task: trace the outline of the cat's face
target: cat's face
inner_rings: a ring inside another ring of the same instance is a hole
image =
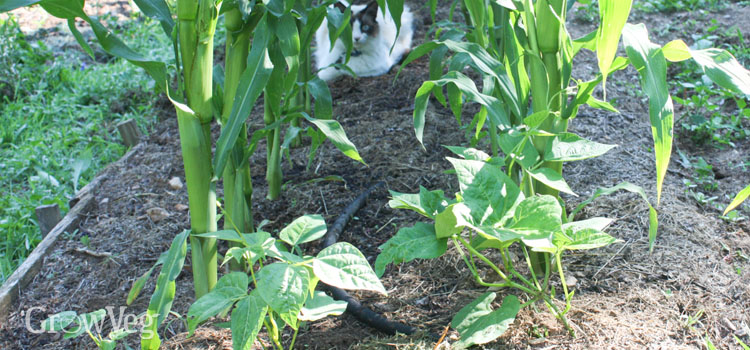
[[[353,9],[350,22],[352,29],[352,36],[353,44],[355,47],[364,45],[368,40],[376,37],[378,33],[378,25],[377,20],[378,6],[375,1],[371,1],[367,6],[357,11]],[[340,7],[343,13],[345,6],[340,2],[335,5]]]

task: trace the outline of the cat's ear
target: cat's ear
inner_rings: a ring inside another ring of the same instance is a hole
[[[376,1],[371,1],[362,12],[363,16],[367,16],[373,18],[373,22],[377,16],[378,9],[378,5]]]
[[[347,8],[347,6],[343,3],[341,1],[337,1],[334,5],[334,7],[338,8],[341,12],[342,13],[344,13]]]

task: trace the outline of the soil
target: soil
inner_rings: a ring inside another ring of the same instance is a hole
[[[572,338],[542,306],[523,309],[507,333],[484,349],[703,349],[706,336],[720,349],[739,348],[733,335],[750,344],[750,226],[747,219],[732,222],[721,219],[719,209],[701,205],[688,195],[682,180],[693,178],[692,170],[683,166],[674,153],[659,206],[659,234],[652,254],[648,248],[648,207],[638,196],[625,192],[598,199],[581,212],[579,218],[602,216],[616,219],[607,231],[622,241],[604,248],[566,256],[567,275],[575,278],[576,291],[568,318],[577,334]],[[56,334],[34,334],[25,328],[27,320],[34,328],[49,314],[71,309],[82,313],[111,306],[116,317],[119,313],[139,315],[145,311],[156,278],[152,277],[132,306],[124,305],[131,283],[151,267],[176,234],[189,227],[188,213],[179,207],[187,204],[187,191],[172,189],[168,183],[173,176],[184,178],[174,113],[166,109],[159,125],[125,162],[112,164],[99,175],[105,178],[96,191],[96,208],[86,215],[79,228],[62,239],[33,282],[26,288],[8,322],[0,326],[0,349],[93,349],[91,338],[67,340]],[[264,144],[252,158],[255,221],[270,220],[268,230],[277,230],[302,214],[321,213],[330,224],[358,194],[376,181],[385,181],[389,190],[414,193],[422,186],[451,194],[458,191],[454,175],[443,174],[450,168],[443,145],[466,145],[466,131],[459,129],[450,111],[436,104],[429,108],[423,149],[414,136],[412,118],[414,93],[428,76],[428,60],[423,58],[406,67],[394,85],[395,70],[383,77],[339,80],[331,85],[335,114],[368,165],[357,164],[326,143],[307,169],[307,147],[295,148],[283,163],[285,190],[280,201],[266,201]],[[388,291],[387,297],[371,293],[354,293],[364,304],[394,320],[416,326],[421,332],[412,336],[384,336],[345,315],[311,323],[298,334],[298,349],[431,349],[457,310],[487,290],[475,285],[454,247],[440,258],[388,267],[382,280]],[[615,114],[583,107],[570,130],[594,141],[620,145],[604,156],[565,165],[566,180],[580,196],[564,198],[571,209],[599,188],[627,181],[644,187],[652,203],[656,202],[654,166],[646,97],[636,91],[638,75],[631,67],[608,79],[607,93],[622,113]],[[388,208],[389,193],[382,189],[373,194],[339,239],[355,244],[373,264],[379,247],[400,229],[422,219],[414,213]],[[674,147],[691,156],[701,155],[726,176],[717,179],[719,189],[711,193],[725,202],[750,181],[750,171],[735,165],[750,160],[750,141],[739,141],[735,148],[698,147],[678,137]],[[162,328],[166,349],[231,349],[230,332],[209,322],[188,339],[183,322],[173,315]],[[193,299],[189,261],[177,281],[177,298],[172,309],[183,317]],[[655,29],[676,18],[710,18],[715,16],[683,13],[670,15],[634,14],[633,22],[643,21]],[[585,78],[597,71],[594,54],[581,53],[573,76]],[[416,41],[421,42],[431,19],[424,9],[418,11]],[[147,211],[160,207],[170,214],[159,221],[152,220]],[[593,29],[589,24],[573,22],[571,30],[575,36]],[[732,5],[717,18],[748,12],[746,8]],[[255,108],[252,129],[262,126],[262,112]],[[662,44],[675,35],[668,30],[652,39]],[[127,339],[132,346],[138,343],[136,334]],[[457,334],[451,330],[446,340],[455,341]],[[328,176],[339,176],[345,181],[328,181]],[[319,249],[314,243],[307,247],[312,251]],[[104,334],[113,326],[107,322]],[[260,341],[268,345],[265,333]],[[741,215],[750,215],[745,206]]]

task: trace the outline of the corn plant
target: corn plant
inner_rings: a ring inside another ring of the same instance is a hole
[[[71,32],[86,52],[93,56],[93,51],[75,26],[75,18],[81,18],[90,25],[97,40],[105,51],[141,67],[155,80],[157,88],[166,93],[176,108],[189,201],[191,229],[176,236],[169,250],[160,259],[161,270],[148,309],[141,345],[142,349],[156,349],[161,344],[156,329],[169,313],[175,294],[175,281],[184,263],[188,237],[191,245],[193,279],[196,299],[208,294],[217,283],[217,249],[215,237],[200,235],[217,231],[216,182],[224,175],[226,214],[225,225],[241,233],[252,230],[252,213],[250,203],[252,192],[248,160],[259,139],[268,134],[268,147],[275,160],[268,163],[273,180],[280,184],[280,126],[304,118],[319,129],[308,128],[307,134],[314,136],[316,147],[328,138],[349,157],[362,161],[356,149],[347,138],[338,122],[331,120],[331,96],[322,80],[309,77],[310,67],[303,68],[302,82],[298,81],[300,46],[308,47],[313,33],[327,13],[325,3],[314,7],[311,1],[253,1],[177,0],[172,8],[163,0],[138,0],[134,1],[145,15],[158,21],[173,44],[174,64],[153,60],[133,50],[104,27],[96,18],[88,16],[83,10],[84,0],[0,0],[0,13],[20,7],[38,4],[53,16],[66,19]],[[214,64],[214,36],[220,14],[225,14],[227,30],[227,60],[224,75],[214,76]],[[248,131],[246,121],[253,106],[262,93],[274,117],[264,129],[254,131],[251,139],[247,140]],[[303,89],[315,99],[315,119],[299,108],[289,107]],[[209,126],[216,118],[222,125],[221,134],[216,142],[216,154],[212,155],[213,140]],[[153,268],[136,281],[129,297],[130,301],[137,296],[152,272]],[[172,86],[170,74],[174,68],[177,86]],[[308,66],[310,59],[303,59]]]
[[[581,206],[566,215],[559,192],[575,194],[562,176],[563,162],[583,160],[601,155],[616,146],[593,142],[568,131],[568,125],[582,105],[616,112],[615,107],[606,101],[606,80],[609,75],[630,65],[638,71],[644,91],[648,97],[656,163],[656,190],[658,203],[672,148],[673,108],[666,81],[667,61],[676,62],[692,58],[714,82],[738,94],[750,95],[750,74],[726,51],[717,49],[693,50],[678,39],[662,47],[650,41],[645,25],[626,24],[632,1],[612,0],[599,2],[599,28],[581,38],[573,40],[566,29],[565,22],[570,2],[563,0],[511,0],[503,1],[463,0],[455,3],[465,15],[466,30],[450,22],[436,31],[437,39],[417,47],[406,59],[405,64],[430,53],[430,80],[423,83],[415,97],[414,124],[418,140],[422,142],[427,104],[432,94],[442,104],[449,107],[461,123],[463,105],[472,102],[481,106],[469,125],[473,128],[472,146],[485,137],[489,140],[491,154],[472,148],[450,148],[461,158],[448,158],[456,170],[460,191],[452,200],[439,191],[421,190],[419,194],[393,193],[392,207],[411,209],[435,221],[401,230],[383,245],[375,269],[381,275],[388,263],[441,256],[445,251],[448,240],[453,241],[478,283],[485,286],[511,287],[526,293],[530,299],[520,306],[516,298],[507,299],[499,310],[492,311],[488,304],[495,296],[482,296],[457,314],[452,324],[462,335],[461,347],[487,342],[502,334],[519,309],[542,300],[572,334],[565,318],[573,292],[567,289],[561,255],[565,250],[597,248],[616,241],[603,231],[610,220],[602,218],[573,221]],[[584,48],[596,52],[600,72],[593,80],[583,81],[573,78],[573,57]],[[619,190],[635,192],[648,202],[645,192],[639,186],[623,183],[611,188],[599,189],[584,205],[599,196]],[[550,276],[554,269],[559,274],[566,306],[562,309],[554,304],[555,288],[551,287]],[[523,275],[514,265],[508,249],[518,242],[523,255],[522,263],[529,268]],[[657,225],[657,211],[649,204],[649,248],[653,249]],[[486,282],[478,270],[479,261],[494,272],[499,282]],[[501,261],[495,264],[484,252],[487,248],[499,251]],[[478,75],[482,84],[481,89],[463,71],[465,66]],[[628,56],[617,58],[616,53],[621,36]],[[594,90],[601,83],[603,96],[594,96]]]

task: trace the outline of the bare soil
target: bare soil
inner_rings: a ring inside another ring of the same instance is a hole
[[[581,213],[580,218],[602,216],[616,219],[607,232],[623,241],[601,249],[566,256],[567,275],[575,278],[575,296],[568,317],[578,337],[572,338],[542,306],[522,310],[508,333],[485,349],[699,349],[707,336],[720,349],[738,349],[734,335],[750,344],[750,227],[747,220],[730,222],[720,219],[717,208],[702,206],[686,194],[682,180],[692,178],[692,170],[681,165],[674,153],[659,206],[659,234],[652,254],[648,249],[648,207],[639,197],[626,192],[598,199]],[[100,175],[105,178],[96,192],[96,209],[88,213],[78,229],[59,241],[57,250],[47,258],[39,275],[23,292],[21,300],[8,322],[0,326],[0,349],[94,349],[91,339],[62,340],[60,335],[30,333],[25,326],[27,319],[34,328],[48,315],[69,309],[84,313],[111,306],[117,316],[133,281],[151,267],[176,234],[189,227],[188,214],[177,207],[187,204],[186,189],[174,190],[167,183],[173,175],[184,179],[175,117],[167,108],[160,123],[126,163],[108,167]],[[307,147],[295,148],[283,164],[285,187],[281,201],[266,201],[264,145],[252,157],[255,221],[270,220],[269,230],[277,230],[302,214],[321,213],[330,224],[358,194],[375,181],[385,181],[389,190],[414,193],[422,186],[449,194],[457,192],[455,176],[442,173],[451,166],[444,158],[450,153],[440,145],[464,145],[466,131],[460,130],[450,112],[436,104],[429,109],[423,150],[415,138],[412,125],[413,97],[421,82],[428,79],[428,60],[423,58],[406,67],[394,85],[395,70],[383,77],[339,80],[331,85],[336,116],[367,163],[367,167],[348,159],[327,143],[307,169]],[[382,280],[389,294],[354,293],[364,304],[394,320],[410,324],[422,330],[417,335],[388,337],[367,328],[346,314],[306,325],[297,339],[299,349],[431,349],[455,312],[486,289],[476,285],[453,247],[440,259],[417,261],[388,268]],[[570,209],[598,189],[626,181],[645,187],[652,203],[656,203],[654,166],[646,97],[637,90],[638,75],[630,68],[609,79],[606,95],[616,102],[620,115],[583,107],[570,130],[595,141],[620,145],[600,158],[566,164],[565,173],[569,184],[581,196],[565,198]],[[374,193],[340,238],[360,248],[372,264],[379,252],[377,248],[400,229],[422,219],[413,213],[388,208],[388,193],[383,190]],[[750,172],[735,165],[750,160],[748,140],[740,141],[735,148],[697,147],[678,138],[674,146],[690,155],[701,155],[728,176],[718,178],[719,188],[714,194],[726,201],[750,181]],[[171,315],[162,330],[166,349],[231,349],[230,332],[209,323],[188,339],[182,321]],[[183,317],[193,299],[189,262],[177,281],[177,297],[173,309]],[[633,22],[644,21],[652,28],[697,14],[647,15],[635,14]],[[595,55],[581,53],[573,76],[584,78],[596,71]],[[152,277],[141,295],[123,313],[143,314],[156,278]],[[424,9],[418,11],[416,40],[420,43],[431,20]],[[732,5],[716,17],[731,20],[737,13],[747,13],[747,8]],[[165,209],[170,215],[155,223],[146,212],[153,208]],[[573,34],[591,31],[585,23],[571,23]],[[253,129],[262,126],[262,111],[253,111]],[[342,177],[345,181],[313,181],[333,175]],[[113,254],[105,259],[85,251]],[[663,37],[652,39],[663,44],[673,33]],[[136,335],[127,339],[132,346],[138,345]],[[454,340],[458,334],[451,330],[446,340]],[[90,237],[88,247],[81,243],[82,236]],[[268,345],[264,333],[259,342]],[[737,21],[746,24],[747,15]],[[307,248],[317,250],[315,242]]]

